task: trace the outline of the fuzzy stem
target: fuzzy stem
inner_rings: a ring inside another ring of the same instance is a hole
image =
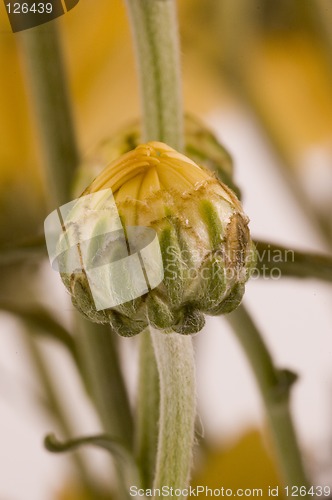
[[[158,432],[159,410],[160,399],[159,394],[159,375],[153,348],[151,341],[150,332],[147,330],[141,334],[140,343],[140,358],[139,362],[140,366],[138,390],[137,436],[137,457],[141,473],[142,488],[147,488],[152,487],[155,470],[156,457],[158,440]]]
[[[231,314],[226,316],[234,331],[243,349],[254,373],[265,405],[269,425],[272,435],[276,456],[285,486],[307,486],[308,484],[290,412],[289,403],[291,386],[296,377],[290,371],[277,369],[274,365],[272,359],[256,326],[244,306],[239,306],[239,308]]]
[[[175,0],[126,0],[134,38],[139,77],[143,117],[143,141],[157,140],[165,142],[179,151],[183,148],[183,117],[180,78],[179,47]]]
[[[78,151],[74,133],[73,123],[62,59],[61,49],[56,27],[56,22],[52,22],[22,32],[17,35],[21,47],[26,74],[43,150],[45,167],[48,186],[47,192],[48,196],[53,192],[52,204],[62,204],[69,201],[71,185],[74,171],[78,164]]]
[[[159,418],[158,375],[152,350],[150,337],[146,332],[141,339],[139,407],[138,452],[143,482],[147,485],[151,486],[156,450],[155,436],[159,419],[159,432],[157,458],[154,487],[170,486],[185,487],[189,477],[194,437],[195,403],[195,379],[192,341],[177,334],[167,334],[151,329],[151,336],[158,367],[160,384],[160,416]],[[179,57],[179,48],[175,0],[126,0],[132,27],[140,84],[143,119],[143,131],[142,138],[144,142],[152,140],[163,141],[178,150],[183,149],[184,140]]]
[[[165,485],[171,487],[183,489],[187,487],[190,475],[190,470],[192,463],[192,451],[194,443],[194,428],[196,409],[195,369],[193,345],[191,337],[184,336],[174,333],[167,333],[151,328],[151,335],[159,371],[161,400],[160,409],[159,436],[156,471],[153,488],[161,488]],[[161,498],[166,498],[162,494]]]

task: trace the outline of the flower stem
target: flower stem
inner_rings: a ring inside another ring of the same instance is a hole
[[[84,374],[87,379],[87,385],[93,399],[105,431],[110,435],[117,439],[129,449],[132,449],[133,443],[133,421],[126,388],[123,379],[118,357],[118,352],[116,342],[116,335],[111,329],[110,325],[102,325],[89,322],[77,314],[77,327],[79,335],[77,339],[79,354],[81,355]]]
[[[239,308],[231,314],[226,316],[234,331],[245,353],[257,380],[265,406],[274,444],[277,459],[285,486],[307,486],[308,484],[290,412],[289,404],[291,384],[295,381],[296,376],[289,371],[277,369],[274,365],[272,359],[256,326],[244,306],[239,306]]]
[[[179,47],[176,11],[175,0],[126,0],[134,38],[139,77],[143,116],[143,141],[157,140],[165,142],[179,151],[183,148],[183,117],[180,80]]]
[[[182,488],[186,486],[189,478],[194,440],[194,424],[196,407],[194,362],[192,340],[174,333],[166,334],[151,328],[151,337],[159,373],[160,393],[160,416],[159,418],[158,376],[153,355],[150,337],[146,332],[141,339],[139,419],[139,434],[138,439],[142,478],[145,483],[151,485],[156,450],[155,445],[155,435],[159,419],[159,431],[156,469],[154,479],[154,487],[171,486]],[[154,140],[165,142],[179,151],[183,148],[184,141],[179,56],[179,46],[175,0],[126,0],[132,27],[140,84],[143,118],[143,126],[142,141]]]
[[[192,462],[192,452],[194,441],[194,427],[196,411],[195,367],[193,346],[191,337],[184,336],[174,333],[167,333],[157,330],[151,329],[152,342],[154,347],[160,378],[160,392],[161,396],[160,407],[159,437],[156,470],[154,482],[154,488],[161,488],[165,485],[176,488],[185,488],[188,484]]]
[[[159,375],[149,330],[147,330],[141,334],[140,343],[140,358],[139,362],[140,366],[138,390],[137,436],[137,457],[141,473],[142,488],[147,488],[152,487],[155,469],[158,440],[159,407],[160,401]]]
[[[111,436],[117,440],[128,450],[133,450],[133,421],[126,388],[124,382],[119,362],[116,341],[116,335],[109,325],[103,325],[89,322],[77,314],[78,345],[82,360],[83,376],[86,376],[87,385],[101,421],[103,429]],[[117,475],[117,493],[121,499],[128,499],[130,495],[120,465],[115,461],[114,465]]]
[[[48,186],[47,195],[53,194],[52,204],[62,204],[69,201],[72,180],[74,171],[78,164],[78,151],[74,133],[73,123],[62,59],[61,49],[55,22],[49,23],[24,31],[17,35],[20,43],[27,80],[40,136],[44,155],[44,164],[46,172]]]

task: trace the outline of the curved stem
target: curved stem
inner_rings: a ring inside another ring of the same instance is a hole
[[[152,487],[155,470],[158,436],[159,409],[160,399],[159,375],[149,330],[148,329],[140,335],[140,356],[139,363],[140,367],[138,389],[137,437],[136,445],[137,449],[137,457],[141,473],[142,488],[147,488]]]
[[[160,380],[160,392],[161,396],[160,407],[159,436],[156,471],[153,488],[161,488],[165,486],[184,489],[188,484],[192,462],[192,452],[194,441],[194,428],[196,409],[195,368],[192,338],[174,333],[166,333],[151,328],[152,340],[155,351]],[[161,498],[165,498],[162,494]]]
[[[179,47],[175,0],[127,0],[128,11],[131,22],[136,52],[140,85],[143,116],[143,141],[157,140],[165,142],[179,151],[183,148],[183,117],[180,80]]]
[[[289,403],[290,389],[297,376],[288,371],[277,369],[274,365],[270,354],[256,326],[243,305],[226,317],[231,325],[246,355],[255,376],[262,395],[266,410],[270,429],[272,434],[276,454],[284,484],[290,486],[304,486],[308,484],[290,412]]]

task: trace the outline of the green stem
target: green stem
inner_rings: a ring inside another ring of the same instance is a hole
[[[239,306],[239,308],[231,314],[226,316],[234,331],[245,353],[254,373],[264,401],[277,459],[285,486],[304,486],[308,484],[289,408],[290,390],[292,384],[297,377],[289,371],[277,369],[274,365],[270,354],[256,326],[244,306]]]
[[[82,361],[83,375],[86,379],[86,384],[96,408],[104,430],[113,438],[117,440],[128,450],[133,450],[133,421],[127,393],[120,366],[116,342],[116,334],[111,330],[110,326],[92,323],[77,314],[78,346]],[[120,464],[115,460],[115,467],[117,475],[117,493],[122,500],[129,499],[128,490]]]
[[[67,439],[70,437],[73,430],[68,420],[68,416],[64,410],[57,393],[52,374],[50,372],[47,364],[37,342],[33,339],[28,327],[26,330],[27,335],[25,336],[27,348],[40,382],[42,384],[45,395],[45,399],[47,402],[47,409],[52,417],[55,418],[63,439]],[[73,459],[76,469],[79,474],[79,478],[81,483],[84,487],[89,498],[99,498],[93,480],[90,476],[82,457],[79,453],[73,453]]]
[[[77,338],[79,353],[81,356],[84,373],[83,374],[86,378],[87,386],[90,391],[102,423],[104,431],[119,441],[130,450],[133,446],[133,421],[127,393],[121,370],[116,342],[116,335],[111,329],[109,325],[101,325],[89,322],[77,314],[78,332]]]
[[[268,242],[256,241],[255,243],[258,255],[256,267],[263,275],[267,274],[275,269],[281,272],[282,276],[302,278],[314,278],[329,282],[332,282],[332,257],[327,255],[322,255],[292,250],[286,247]]]
[[[56,28],[56,22],[51,22],[23,32],[18,35],[34,110],[45,157],[44,166],[48,183],[47,195],[51,198],[53,192],[52,204],[61,205],[71,199],[71,188],[74,171],[78,164],[79,159],[67,89],[65,72],[63,67],[61,50]],[[104,333],[103,327],[92,325],[85,325],[82,341],[90,352],[90,357],[86,354],[84,358],[89,379],[88,384],[92,389],[96,406],[106,430],[112,430],[128,443],[132,443],[132,422],[121,373],[112,342],[111,332]],[[122,490],[123,498],[127,498],[129,493]],[[84,482],[84,473],[81,478]]]
[[[43,149],[48,186],[47,193],[48,197],[53,192],[53,203],[62,204],[70,200],[70,192],[73,175],[79,159],[67,89],[60,46],[55,21],[24,31],[17,35],[21,48],[30,93]]]
[[[194,429],[196,410],[195,367],[192,338],[174,333],[167,333],[150,328],[159,372],[161,401],[160,408],[159,436],[156,471],[153,488],[161,488],[165,485],[170,487],[183,489],[188,486],[192,461],[192,451],[194,443]],[[162,494],[160,498],[167,498]]]
[[[183,117],[180,78],[179,47],[175,0],[126,0],[131,22],[136,52],[140,85],[143,116],[143,141],[157,140],[165,142],[179,151],[183,148]]]
[[[154,330],[151,336],[158,367],[160,384],[160,418],[159,411],[158,377],[149,334],[145,333],[141,340],[139,408],[138,454],[143,482],[147,485],[152,485],[152,468],[155,462],[157,425],[159,419],[159,435],[154,487],[170,486],[185,487],[189,477],[194,437],[195,401],[195,379],[192,341],[177,334],[164,334]],[[126,0],[132,28],[137,60],[140,85],[143,117],[143,141],[153,140],[166,142],[177,150],[183,149],[184,142],[179,55],[179,47],[175,0]]]
[[[141,473],[142,487],[147,488],[152,487],[155,470],[158,436],[159,408],[160,401],[159,392],[159,375],[149,330],[147,330],[140,335],[140,356],[139,363],[140,367],[138,389],[137,439],[137,457]]]

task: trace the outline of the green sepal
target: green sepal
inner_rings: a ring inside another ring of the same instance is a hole
[[[225,297],[218,307],[210,309],[208,315],[216,316],[229,313],[236,309],[240,304],[242,300],[244,294],[245,288],[244,284],[238,282],[232,289],[226,298]]]
[[[113,310],[109,308],[109,322],[111,326],[116,332],[119,335],[125,337],[132,337],[142,332],[148,325],[147,321],[145,320],[132,319],[120,314]]]
[[[148,319],[150,323],[154,328],[161,329],[171,328],[175,321],[174,316],[168,304],[157,293],[151,292],[147,298],[147,309]]]
[[[166,289],[169,300],[172,308],[181,304],[183,295],[184,277],[184,265],[182,260],[181,249],[176,231],[173,225],[167,219],[167,225],[161,232],[159,236],[159,242],[163,261],[164,275],[163,283]]]
[[[78,272],[72,274],[70,278],[70,283],[69,288],[71,293],[72,299],[72,303],[85,318],[97,323],[101,323],[103,324],[109,322],[107,313],[103,310],[98,312],[95,307],[94,302],[86,275],[82,272]],[[64,280],[64,275],[61,274],[62,279]],[[66,281],[68,281],[68,275],[66,275]]]
[[[211,248],[212,249],[216,249],[220,248],[223,241],[223,228],[218,213],[215,208],[212,202],[208,200],[201,200],[199,207],[200,214],[206,226],[208,232]]]
[[[145,295],[132,300],[128,301],[116,306],[112,309],[117,312],[124,316],[130,317],[134,316],[140,318],[138,319],[143,319],[141,310],[142,311],[144,307],[144,301]]]
[[[226,278],[226,272],[224,258],[221,251],[217,251],[208,255],[208,256],[204,261],[198,272],[200,276],[200,286],[198,298],[195,302],[198,309],[207,314],[211,314],[212,311],[219,307],[225,296],[227,279]]]
[[[180,334],[185,335],[189,335],[197,333],[201,331],[205,324],[205,319],[203,313],[194,308],[190,306],[183,306],[180,313],[181,315],[181,320],[177,324],[173,325],[173,331]]]

